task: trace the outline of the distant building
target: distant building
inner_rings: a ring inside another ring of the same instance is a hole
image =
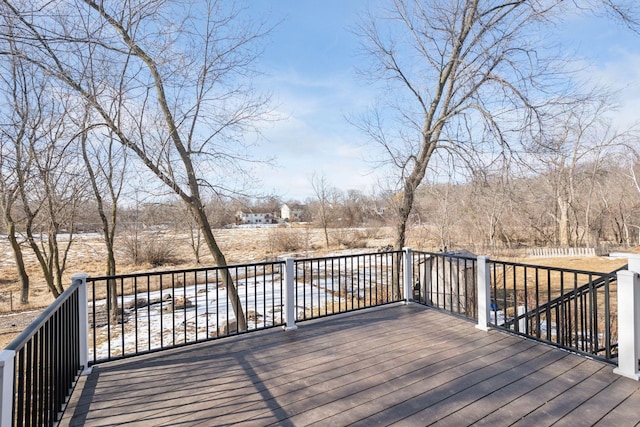
[[[283,221],[287,220],[291,222],[297,222],[302,220],[306,208],[304,205],[294,204],[284,204],[281,208],[281,216],[280,216]]]
[[[236,214],[236,225],[253,224],[273,224],[278,222],[273,212],[252,212],[238,211]]]

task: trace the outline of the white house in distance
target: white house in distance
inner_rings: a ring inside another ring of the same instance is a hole
[[[281,218],[283,221],[287,220],[293,222],[301,221],[304,211],[305,206],[296,204],[283,204],[281,208]]]
[[[251,224],[273,224],[278,222],[273,212],[250,212],[238,211],[236,214],[236,225]]]

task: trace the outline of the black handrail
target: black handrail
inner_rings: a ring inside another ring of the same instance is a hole
[[[390,251],[314,258],[294,259],[295,298],[304,309],[296,313],[296,320],[301,321],[397,302],[403,299],[402,286],[404,262],[404,251]]]
[[[82,285],[82,281],[76,280],[46,309],[26,328],[13,340],[4,348],[7,350],[11,350],[15,351],[24,346],[29,339],[50,319],[64,302]]]
[[[89,301],[89,341],[90,365],[247,332],[284,325],[283,313],[285,260],[270,262],[134,274],[87,278]],[[299,321],[400,301],[403,297],[404,250],[312,258],[293,259],[293,298],[295,302],[290,308],[295,314],[292,320]],[[236,286],[241,307],[248,320],[248,327],[243,330],[237,327],[231,305],[220,277],[223,271],[229,274]],[[152,319],[159,324],[157,328],[151,325]],[[179,297],[183,305],[174,304]]]
[[[280,315],[283,298],[283,279],[284,260],[246,264],[151,272],[87,278],[89,306],[89,361],[90,365],[154,352],[219,338],[283,325],[284,321]],[[230,277],[236,288],[240,307],[236,307],[228,294],[223,276]],[[241,309],[247,321],[246,328],[241,328],[232,312]],[[151,325],[157,321],[157,327]]]
[[[494,309],[491,324],[496,327],[611,363],[615,363],[617,343],[616,325],[612,320],[612,310],[610,296],[610,285],[616,282],[615,272],[625,268],[618,269],[611,273],[602,273],[571,269],[541,266],[490,260],[492,279],[491,287],[492,301],[502,310]],[[583,285],[577,285],[585,275],[589,280]],[[518,307],[524,307],[524,312],[519,314]]]
[[[614,279],[617,272],[628,269],[628,264],[625,265],[606,274],[602,274],[596,279],[568,292],[532,309],[521,315],[518,315],[511,320],[505,321],[505,325],[508,326],[512,325],[525,318],[529,320],[547,309],[552,309],[561,304],[565,304],[572,300],[583,296],[594,290],[596,290],[604,286],[608,280]]]
[[[15,351],[14,366],[14,393],[12,409],[12,424],[16,426],[29,425],[54,425],[65,408],[68,398],[80,374],[85,367],[80,362],[80,344],[79,291],[82,281],[77,279],[37,319],[7,346],[6,350]]]

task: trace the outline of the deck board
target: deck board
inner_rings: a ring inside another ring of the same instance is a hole
[[[99,365],[78,383],[62,421],[61,426],[151,425],[164,426],[255,425],[316,426],[337,425],[507,425],[520,422],[524,425],[589,425],[599,422],[603,425],[633,425],[640,422],[640,383],[613,374],[611,366],[496,330],[487,332],[476,329],[472,323],[423,306],[397,304],[299,323],[297,330],[284,332],[276,329],[233,337]]]

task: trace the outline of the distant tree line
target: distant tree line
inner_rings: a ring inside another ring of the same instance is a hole
[[[564,175],[566,171],[554,166],[545,167],[539,164],[542,171],[524,176],[497,173],[477,175],[467,182],[423,184],[418,190],[416,203],[410,218],[414,234],[421,234],[426,241],[435,243],[437,247],[461,247],[480,246],[490,248],[549,247],[628,247],[640,244],[640,193],[635,184],[635,177],[640,176],[640,159],[630,151],[611,155],[596,164],[593,160],[576,164],[571,178]]]

